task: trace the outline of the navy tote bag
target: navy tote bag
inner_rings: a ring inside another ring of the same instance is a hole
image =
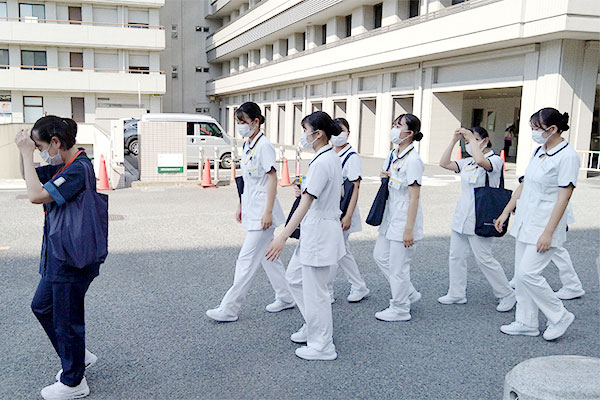
[[[366,223],[373,226],[377,226],[381,225],[384,213],[387,200],[389,196],[389,190],[388,186],[389,182],[389,177],[384,177],[386,178],[381,178],[381,185],[377,193],[371,208],[368,215],[366,219]],[[386,170],[389,171],[392,161],[393,157],[393,153],[391,153],[388,162],[388,166]]]
[[[484,237],[502,237],[507,231],[509,218],[504,222],[502,232],[498,232],[495,228],[495,221],[502,213],[512,195],[512,191],[504,188],[504,175],[502,169],[501,174],[499,188],[489,187],[489,175],[486,170],[486,177],[485,186],[474,189],[476,222],[475,225],[475,234]]]
[[[96,183],[91,163],[84,162],[86,173],[84,190],[72,201],[58,207],[48,214],[50,229],[48,237],[49,250],[62,264],[82,269],[89,265],[104,263],[108,252],[108,196],[96,192]]]

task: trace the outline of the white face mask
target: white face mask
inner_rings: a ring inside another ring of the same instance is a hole
[[[60,155],[60,151],[58,150],[56,155],[52,156],[49,155],[48,149],[47,149],[40,152],[40,155],[43,161],[51,165],[56,166],[63,164],[63,161],[61,156]]]
[[[545,144],[548,140],[554,133],[551,134],[546,137],[543,136],[544,133],[548,131],[550,127],[544,130],[540,129],[536,129],[532,130],[532,139],[537,143],[541,145]]]
[[[468,144],[465,145],[465,149],[467,153],[472,155],[471,151],[471,147],[469,142]],[[481,150],[482,148],[482,151],[485,147],[485,145],[482,147],[480,144],[479,146]]]
[[[237,124],[237,129],[240,135],[245,138],[252,136],[252,135],[254,132],[254,130],[252,130],[249,124]]]
[[[392,128],[390,132],[390,141],[395,144],[398,145],[402,143],[410,138],[410,136],[408,136],[404,138],[400,138],[402,131],[400,128]]]
[[[314,143],[319,139],[317,138],[316,137],[313,141],[309,142],[308,139],[308,134],[307,132],[303,132],[300,139],[300,144],[303,148],[308,149],[314,148],[313,147]],[[315,133],[316,132],[311,132],[311,134]]]
[[[332,136],[330,140],[333,145],[337,147],[345,146],[343,145],[347,144],[348,135],[348,132],[342,132],[336,136]]]

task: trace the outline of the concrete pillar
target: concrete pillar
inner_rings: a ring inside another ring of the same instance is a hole
[[[252,8],[256,6],[259,1],[257,0],[249,0],[249,8]]]
[[[18,67],[22,64],[21,59],[21,53],[20,46],[18,45],[10,45],[8,46],[9,56],[9,62],[11,66],[10,69],[21,69]]]
[[[440,10],[450,6],[452,6],[452,0],[429,0],[428,12],[432,12]]]
[[[263,64],[272,60],[273,60],[273,45],[266,45],[261,47],[259,58],[260,64]]]
[[[600,41],[585,43],[584,53],[581,71],[582,76],[577,88],[578,97],[573,112],[574,119],[571,124],[571,133],[570,142],[576,150],[590,150],[590,145],[591,135],[589,134],[593,120],[594,105],[596,93],[596,88],[600,81],[598,81],[600,60]]]
[[[426,15],[429,11],[429,3],[433,0],[421,0],[420,3],[420,10],[419,15]]]
[[[83,68],[95,68],[94,50],[95,49],[91,49],[87,48],[89,49],[83,49]]]
[[[224,25],[228,24],[231,20],[230,16],[228,15],[226,16],[224,16],[223,19],[223,25]]]
[[[345,34],[345,17],[335,17],[327,21],[327,32],[326,43],[334,42],[344,38]]]
[[[287,39],[281,39],[276,41],[273,45],[273,60],[276,60],[286,56],[287,54],[288,43]]]
[[[248,66],[248,55],[246,54],[242,54],[239,58],[238,70],[241,71],[245,70]]]
[[[45,5],[45,19],[50,20],[55,20],[57,19],[57,15],[56,4],[55,2],[46,2]]]
[[[93,21],[93,8],[92,4],[83,3],[81,6],[82,12],[82,21]]]
[[[354,9],[352,13],[352,28],[351,32],[352,36],[354,36],[368,31],[374,28],[374,21],[373,6],[361,6],[361,7]]]
[[[58,65],[58,48],[56,47],[47,47],[46,49],[47,65],[50,67],[57,67]]]
[[[230,74],[233,74],[237,72],[238,70],[238,66],[239,60],[238,58],[234,58],[230,60],[230,71],[229,69]]]
[[[13,18],[18,18],[19,16],[19,2],[15,0],[8,0],[7,3],[7,16]]]
[[[318,47],[322,42],[322,25],[312,25],[307,27],[306,34],[307,41],[306,48],[310,49]]]
[[[84,103],[85,123],[95,123],[96,98],[95,93],[84,93]]]
[[[160,24],[160,10],[156,8],[153,8],[149,9],[149,25],[155,26],[159,26]]]
[[[152,71],[159,71],[160,69],[160,53],[158,52],[150,52],[149,57],[149,69]]]
[[[401,17],[400,4],[399,0],[383,0],[383,11],[382,26],[386,26],[394,24],[401,21]]]
[[[240,8],[239,11],[240,15],[247,11],[249,8],[249,4],[247,3],[243,3]]]
[[[230,61],[228,60],[221,62],[221,75],[228,75],[230,72]]]
[[[235,20],[239,15],[239,10],[235,10],[231,12],[230,16],[230,20]]]
[[[252,67],[257,65],[260,64],[260,51],[258,50],[250,50],[247,57],[248,57],[248,67]]]
[[[23,91],[13,90],[11,93],[12,123],[24,123],[23,97]]]
[[[303,39],[303,35],[300,33],[293,33],[288,39],[288,55],[290,55],[298,53],[302,51],[304,46]]]

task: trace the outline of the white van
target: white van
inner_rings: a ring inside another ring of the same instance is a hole
[[[199,147],[202,146],[205,153],[205,157],[209,157],[212,163],[214,156],[214,148],[219,147],[220,168],[231,168],[232,153],[232,148],[236,147],[236,142],[234,138],[230,137],[213,117],[201,114],[154,113],[142,114],[142,122],[187,122],[187,155],[188,165],[198,165],[199,161]]]

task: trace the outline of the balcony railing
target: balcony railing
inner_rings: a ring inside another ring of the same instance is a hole
[[[149,29],[155,29],[164,30],[164,26],[158,25],[151,25],[139,23],[122,23],[100,22],[89,21],[67,20],[41,19],[33,17],[0,17],[0,21],[11,21],[27,23],[51,23],[58,24],[81,25],[93,26],[114,27],[128,28]]]
[[[72,72],[92,71],[93,72],[111,72],[116,73],[123,72],[133,74],[160,74],[164,76],[165,72],[161,70],[144,70],[138,67],[127,69],[99,68],[68,67],[64,66],[43,66],[21,65],[4,65],[0,64],[0,70],[6,70],[12,68],[18,68],[24,70],[40,70],[38,71],[54,70]]]
[[[499,2],[505,0],[470,0],[443,9],[418,16],[390,25],[382,27],[360,34],[348,37],[310,49],[305,50],[294,54],[285,56],[276,60],[271,60],[265,63],[256,65],[233,73],[224,74],[216,78],[218,79],[236,75],[290,60],[310,54],[326,50],[353,42],[361,40],[388,32],[394,31],[425,22],[480,7]],[[210,62],[212,62],[210,52],[215,50],[215,48],[206,51]],[[206,82],[211,82],[215,80],[213,79]]]

